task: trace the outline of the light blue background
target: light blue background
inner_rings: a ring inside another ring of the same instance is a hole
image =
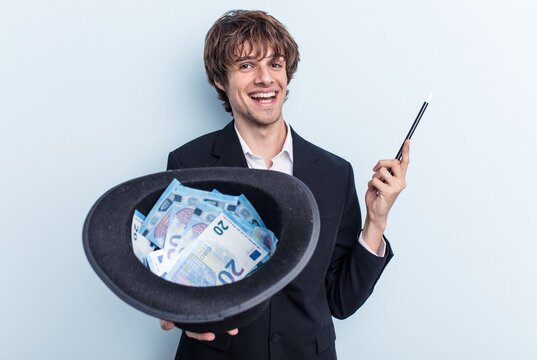
[[[537,280],[535,224],[537,135],[537,3],[533,1],[449,1],[411,0],[304,2],[279,1],[101,1],[9,1],[0,3],[1,227],[2,231],[0,353],[1,359],[171,359],[175,351],[180,331],[163,332],[156,320],[126,305],[103,284],[90,267],[82,250],[81,231],[84,219],[93,202],[110,187],[129,179],[165,169],[167,153],[192,138],[224,126],[229,119],[206,80],[201,57],[205,32],[222,13],[231,8],[263,8],[287,25],[300,47],[302,59],[284,111],[285,118],[305,138],[349,160],[355,167],[357,188],[361,203],[376,160],[393,157],[428,92],[436,93],[412,141],[408,185],[391,212],[387,233],[396,254],[366,305],[346,321],[336,321],[339,359],[537,359]]]

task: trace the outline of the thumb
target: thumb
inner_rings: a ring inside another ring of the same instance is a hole
[[[167,331],[173,329],[175,326],[176,325],[172,322],[160,319],[159,318],[160,325],[162,329]]]

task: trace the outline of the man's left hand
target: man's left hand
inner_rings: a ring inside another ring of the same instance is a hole
[[[401,160],[394,159],[386,160],[380,160],[373,169],[374,173],[371,180],[368,183],[368,188],[365,199],[367,212],[362,235],[365,242],[373,249],[377,249],[381,241],[386,225],[388,214],[396,199],[401,192],[406,186],[405,178],[408,165],[410,160],[409,155],[409,146],[410,140],[406,140],[403,147],[402,156]],[[390,175],[390,168],[392,172]]]

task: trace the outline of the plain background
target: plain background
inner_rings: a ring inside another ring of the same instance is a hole
[[[415,0],[292,2],[287,0],[255,1],[35,1],[1,1],[0,6],[1,227],[2,231],[0,353],[1,359],[173,359],[180,331],[163,332],[157,321],[122,302],[96,276],[82,252],[81,226],[93,202],[110,187],[135,177],[164,170],[168,152],[195,137],[220,128],[230,120],[205,78],[202,59],[204,34],[220,15],[233,8],[264,9],[284,23],[299,44],[302,57],[283,116],[302,136],[353,163],[361,203],[376,160],[394,156],[428,92],[436,93],[412,141],[408,185],[392,210],[386,232],[396,254],[368,302],[349,319],[336,322],[339,359],[537,359],[537,282],[535,222],[537,135],[537,3],[533,1],[445,1]]]

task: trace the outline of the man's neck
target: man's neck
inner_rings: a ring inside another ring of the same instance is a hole
[[[282,116],[279,120],[272,124],[265,126],[259,126],[246,121],[243,121],[235,119],[235,124],[239,133],[253,153],[263,158],[268,169],[272,166],[272,160],[277,154],[281,152],[287,133],[287,127]]]

